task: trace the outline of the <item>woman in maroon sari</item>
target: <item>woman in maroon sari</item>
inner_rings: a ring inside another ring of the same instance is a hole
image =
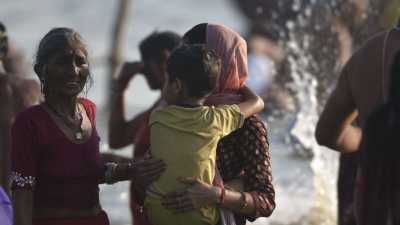
[[[104,163],[99,152],[99,143],[100,139],[97,133],[95,120],[96,110],[94,103],[87,99],[78,97],[83,90],[90,78],[88,55],[85,45],[80,35],[75,31],[69,28],[53,28],[40,42],[36,58],[36,63],[34,69],[40,80],[45,101],[39,105],[33,106],[18,114],[12,129],[12,183],[14,210],[14,225],[109,225],[107,216],[99,204],[99,193],[98,184],[103,183],[111,184],[119,181],[131,179],[135,173],[135,166],[130,163],[122,164]]]

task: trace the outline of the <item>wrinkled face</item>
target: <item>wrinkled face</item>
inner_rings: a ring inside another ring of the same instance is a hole
[[[150,59],[148,60],[144,60],[144,74],[147,82],[149,86],[152,90],[160,90],[163,88],[165,79],[166,71],[166,62],[162,61],[163,62],[157,62],[156,60]]]
[[[82,91],[87,81],[89,74],[89,66],[87,57],[84,51],[84,49],[70,46],[63,49],[54,54],[44,68],[44,72],[46,85],[51,93],[54,93],[59,95],[71,97],[76,96]]]

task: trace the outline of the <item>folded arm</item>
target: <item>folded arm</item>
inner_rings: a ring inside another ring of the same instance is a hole
[[[329,98],[317,124],[315,136],[318,143],[337,151],[345,153],[349,153],[358,151],[361,139],[361,129],[352,125],[353,121],[357,118],[358,114],[354,100],[354,97],[352,96],[346,71],[346,66],[341,75],[337,86]]]
[[[241,111],[245,118],[247,118],[256,113],[258,113],[262,111],[264,107],[264,102],[261,97],[258,96],[245,85],[240,89],[240,91],[244,98],[244,101],[238,105]]]
[[[24,189],[13,190],[12,201],[13,203],[14,225],[32,225],[33,215],[33,194],[32,190]]]

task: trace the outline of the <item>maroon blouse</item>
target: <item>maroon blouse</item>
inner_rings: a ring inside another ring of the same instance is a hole
[[[95,128],[95,117],[96,109],[94,103],[86,99],[79,99],[84,107],[91,122],[93,129],[91,137],[85,143],[79,144],[74,143],[67,138],[63,132],[56,124],[42,105],[33,106],[20,113],[17,117],[12,129],[12,189],[29,189],[33,190],[35,208],[50,208],[87,209],[99,204],[99,194],[98,183],[104,177],[105,165],[99,152],[99,143],[100,139]]]
[[[221,139],[217,148],[217,163],[219,171],[225,183],[235,179],[242,179],[244,182],[244,191],[249,192],[253,198],[255,205],[255,214],[251,216],[245,216],[237,213],[235,216],[237,225],[244,225],[246,220],[253,221],[260,217],[269,217],[275,209],[275,191],[272,182],[271,160],[270,159],[268,134],[267,129],[260,117],[255,114],[245,120],[243,127],[233,132],[229,135]]]

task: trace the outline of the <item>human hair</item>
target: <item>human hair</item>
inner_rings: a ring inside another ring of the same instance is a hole
[[[171,51],[175,48],[180,45],[182,40],[181,36],[176,33],[171,31],[168,31],[160,32],[155,31],[140,42],[139,49],[141,54],[142,60],[155,60],[159,63],[162,59],[162,52],[165,50]]]
[[[80,34],[74,30],[70,28],[64,27],[60,27],[51,29],[41,40],[39,44],[36,56],[34,67],[34,72],[38,75],[40,82],[42,86],[42,91],[46,96],[48,88],[46,85],[46,80],[44,72],[45,65],[49,63],[50,59],[56,54],[65,49],[69,47],[80,48],[78,49],[82,50],[86,57],[88,56],[87,48],[86,44]],[[88,74],[89,82],[90,86],[93,82],[89,69],[87,72]]]
[[[206,39],[207,27],[208,23],[200,23],[192,28],[184,34],[183,39],[186,44],[206,44]]]
[[[214,52],[206,49],[205,45],[183,45],[173,51],[167,63],[167,70],[170,82],[176,79],[181,80],[187,88],[188,94],[191,97],[201,98],[210,94],[216,87],[221,69],[221,61]]]
[[[8,37],[6,28],[2,22],[0,22],[0,60],[3,60],[6,56],[8,52]]]
[[[377,108],[367,119],[363,132],[363,136],[361,144],[361,158],[360,163],[363,182],[361,197],[362,201],[359,217],[361,221],[360,225],[373,225],[388,224],[387,221],[392,221],[391,225],[400,223],[400,218],[397,214],[400,207],[400,153],[398,149],[398,135],[400,132],[400,51],[395,56],[391,69],[391,77],[388,102]]]

